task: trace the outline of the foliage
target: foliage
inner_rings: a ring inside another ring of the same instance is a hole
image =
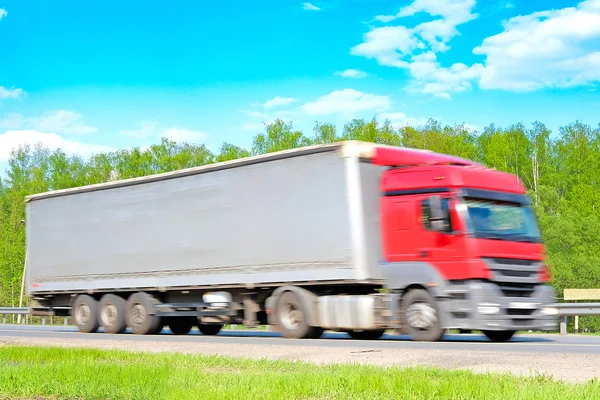
[[[393,127],[388,121],[381,123],[375,119],[367,120],[355,119],[345,124],[340,133],[332,123],[316,123],[311,136],[294,128],[292,123],[279,120],[265,126],[264,132],[256,135],[250,150],[225,142],[217,155],[202,144],[175,143],[166,139],[144,150],[137,148],[95,155],[88,160],[38,146],[20,148],[12,153],[5,179],[0,179],[0,305],[13,305],[19,296],[21,273],[25,255],[24,210],[23,197],[29,194],[158,173],[315,144],[329,143],[341,140],[355,139],[387,144],[425,149],[475,160],[490,167],[516,174],[526,185],[532,198],[546,245],[554,285],[560,297],[564,288],[589,288],[600,287],[600,170],[600,126],[596,128],[577,121],[563,127],[554,135],[543,123],[535,122],[529,127],[519,123],[504,129],[491,124],[480,132],[472,132],[461,126],[443,126],[432,119],[422,126]],[[581,319],[581,328],[591,328],[591,319]]]

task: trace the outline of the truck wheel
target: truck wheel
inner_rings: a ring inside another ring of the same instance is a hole
[[[221,330],[223,326],[224,325],[206,324],[198,324],[198,327],[200,331],[203,335],[217,335]]]
[[[76,326],[80,332],[87,333],[93,333],[97,331],[99,327],[99,322],[97,317],[98,303],[94,298],[88,295],[78,295],[74,302],[71,311],[71,316]]]
[[[292,338],[296,339],[305,338],[317,338],[321,336],[323,332],[323,328],[309,326],[306,320],[305,312],[296,294],[288,291],[282,294],[278,302],[276,313],[277,324],[279,332],[286,338]]]
[[[385,329],[378,329],[374,330],[364,330],[360,331],[356,330],[347,331],[348,335],[354,339],[367,340],[374,340],[380,338],[385,333]]]
[[[406,331],[415,341],[438,341],[444,336],[445,330],[441,328],[441,323],[439,317],[439,312],[436,306],[435,300],[428,291],[421,289],[415,289],[408,292],[403,298],[401,302],[401,316],[406,325]]]
[[[134,334],[158,334],[163,328],[162,319],[154,314],[154,305],[159,303],[157,299],[146,293],[139,292],[130,296],[127,302],[127,322]]]
[[[513,337],[516,332],[516,331],[509,330],[503,331],[495,331],[486,330],[482,331],[489,340],[496,342],[505,342],[509,340]]]
[[[126,302],[122,297],[112,294],[107,294],[101,297],[99,305],[99,321],[100,325],[106,333],[111,333],[113,334],[122,333],[127,329],[127,324],[125,315],[126,313]]]
[[[188,334],[191,330],[194,324],[194,319],[186,318],[171,318],[168,322],[169,328],[174,335],[184,335]]]

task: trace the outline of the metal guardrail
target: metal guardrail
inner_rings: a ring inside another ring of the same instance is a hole
[[[20,308],[16,307],[0,307],[0,315],[23,315],[28,314],[30,313],[30,309],[25,307]]]
[[[30,308],[24,307],[0,307],[0,316],[2,316],[2,324],[6,324],[7,320],[7,315],[15,315],[18,317],[17,322],[19,324],[27,324],[27,316],[31,314]],[[46,325],[46,317],[42,317],[42,325]],[[64,319],[64,326],[68,325],[68,317]]]
[[[557,303],[550,306],[557,309],[558,315],[560,318],[560,335],[567,335],[567,327],[568,317],[589,316],[600,316],[600,302],[595,302],[593,303]],[[0,315],[2,315],[2,323],[6,325],[6,316],[9,315],[25,316],[30,314],[30,309],[26,307],[19,308],[17,307],[0,307]],[[45,325],[46,317],[42,317],[42,325]],[[68,318],[65,317],[64,324],[67,325]],[[18,320],[25,322],[25,318]]]
[[[558,303],[553,306],[558,309],[558,314],[560,317],[560,335],[567,335],[567,329],[568,317],[591,316],[600,316],[600,303],[596,302],[592,303]]]

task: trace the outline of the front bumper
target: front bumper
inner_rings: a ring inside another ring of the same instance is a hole
[[[557,310],[550,307],[554,303],[552,287],[545,285],[537,285],[528,294],[517,297],[510,297],[505,295],[497,284],[490,282],[469,282],[449,289],[442,308],[445,312],[443,324],[445,328],[452,329],[485,330],[528,330],[549,331],[558,329],[559,321]]]

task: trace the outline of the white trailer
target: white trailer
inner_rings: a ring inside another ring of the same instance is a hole
[[[242,314],[235,309],[226,316],[212,316],[216,310],[205,311],[207,323],[240,322],[250,325],[266,322],[265,296],[272,297],[274,289],[291,286],[298,290],[319,285],[326,289],[361,286],[366,293],[383,284],[383,275],[378,265],[381,255],[378,208],[379,196],[378,185],[382,167],[361,161],[374,150],[373,143],[344,142],[292,150],[161,174],[33,195],[26,198],[27,232],[27,288],[34,301],[34,313],[58,315],[67,313],[71,308],[80,330],[90,332],[101,326],[106,330],[122,331],[125,325],[137,325],[125,318],[108,322],[94,316],[98,308],[107,308],[106,314],[126,314],[126,299],[136,293],[159,309],[158,313],[171,322],[176,315],[192,315],[201,307],[209,307],[206,300],[239,304]],[[135,332],[150,333],[154,324],[143,324]]]

